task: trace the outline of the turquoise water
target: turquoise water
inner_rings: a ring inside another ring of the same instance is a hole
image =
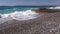
[[[0,16],[1,18],[0,21],[1,19],[3,23],[3,19],[5,23],[5,20],[7,20],[7,21],[11,19],[20,20],[25,20],[34,19],[42,15],[39,15],[41,14],[34,12],[36,11],[31,11],[34,9],[39,8],[43,8],[52,9],[56,8],[54,9],[60,8],[60,7],[48,6],[0,6]],[[5,19],[5,18],[6,18],[6,19]]]
[[[30,10],[36,8],[47,8],[52,6],[0,6],[0,14],[4,14],[11,13],[17,11],[23,11]]]

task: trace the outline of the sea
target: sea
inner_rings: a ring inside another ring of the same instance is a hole
[[[35,9],[42,8],[54,9],[58,8],[56,9],[60,8],[60,7],[56,6],[0,6],[0,18],[4,18],[11,17],[14,19],[21,20],[26,20],[36,18],[38,15],[39,14],[31,10]]]
[[[25,11],[38,8],[45,8],[54,7],[56,6],[0,6],[0,14],[3,14],[12,13],[16,11],[20,11],[18,12],[22,11]]]

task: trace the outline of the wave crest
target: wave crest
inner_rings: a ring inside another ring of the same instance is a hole
[[[22,20],[27,20],[37,18],[39,14],[34,11],[28,10],[26,11],[16,11],[12,13],[6,14],[0,14],[2,17],[2,18],[11,17],[13,18],[11,19]]]
[[[48,9],[60,9],[60,6],[56,6],[58,7],[51,7]]]

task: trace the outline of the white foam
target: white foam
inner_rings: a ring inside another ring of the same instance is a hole
[[[51,7],[48,9],[60,9],[60,6],[56,6],[58,7]]]
[[[1,18],[12,17],[12,19],[19,20],[27,20],[37,18],[39,14],[34,11],[28,10],[26,11],[15,11],[14,13],[4,14],[0,15],[3,17]]]
[[[33,19],[37,17],[38,13],[33,12],[35,11],[28,10],[24,12],[20,11],[22,12],[17,12],[17,11],[13,14],[10,16],[14,19],[19,20],[26,20]],[[12,15],[13,15],[13,16],[12,17]]]

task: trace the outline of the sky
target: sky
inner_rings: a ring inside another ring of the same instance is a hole
[[[60,0],[0,0],[0,6],[4,5],[2,6],[6,5],[10,6],[19,5],[38,5],[36,6],[45,5],[60,5]]]

